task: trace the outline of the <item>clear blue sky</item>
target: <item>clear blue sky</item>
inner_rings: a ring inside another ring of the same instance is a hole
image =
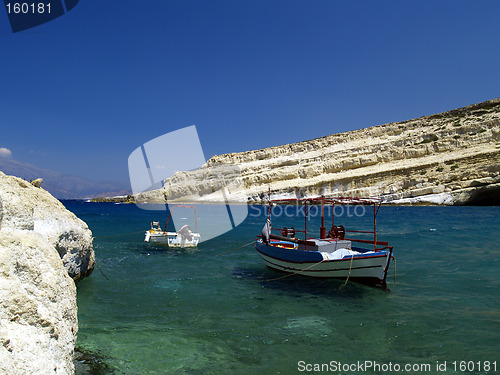
[[[370,1],[216,0],[180,1],[80,0],[79,4],[64,16],[40,26],[14,34],[10,28],[5,10],[0,8],[0,147],[12,151],[11,158],[63,173],[77,175],[94,180],[109,179],[128,180],[127,159],[132,151],[148,140],[177,129],[196,124],[206,159],[215,154],[244,151],[299,141],[350,130],[432,114],[500,96],[500,1]]]

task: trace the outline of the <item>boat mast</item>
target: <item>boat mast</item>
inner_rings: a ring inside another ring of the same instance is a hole
[[[268,190],[268,220],[272,219],[271,218],[271,201],[270,197],[271,193],[270,185],[269,183]]]

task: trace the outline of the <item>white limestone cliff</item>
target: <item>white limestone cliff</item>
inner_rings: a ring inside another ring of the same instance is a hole
[[[91,274],[94,266],[94,254],[92,246],[92,235],[86,224],[69,211],[56,199],[47,192],[17,177],[7,176],[0,171],[0,374],[74,374],[73,356],[78,328],[77,321],[76,289],[74,281]]]
[[[397,123],[391,123],[343,133],[335,134],[316,139],[258,150],[214,156],[203,166],[197,170],[177,173],[164,181],[163,189],[138,194],[135,198],[136,202],[163,203],[165,193],[169,202],[221,202],[221,194],[216,192],[229,181],[233,184],[225,195],[229,200],[239,202],[261,202],[267,199],[267,192],[270,185],[273,197],[291,198],[324,195],[377,196],[390,203],[475,204],[500,203],[500,98],[488,101],[438,114]]]
[[[0,172],[0,230],[28,230],[42,234],[57,250],[69,275],[76,281],[92,273],[95,261],[92,243],[92,234],[86,223],[81,220],[65,208],[63,204],[46,191],[16,177],[6,175]]]
[[[73,356],[77,330],[76,288],[74,282],[68,275],[58,254],[42,235],[32,231],[0,230],[0,374],[74,374]]]

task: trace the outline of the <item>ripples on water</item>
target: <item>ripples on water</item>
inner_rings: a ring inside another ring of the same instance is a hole
[[[498,249],[500,209],[487,207],[382,207],[378,217],[379,239],[389,241],[394,247],[397,260],[397,283],[393,282],[393,265],[388,276],[391,293],[350,282],[343,288],[343,280],[319,280],[295,276],[268,282],[282,274],[265,267],[252,245],[221,256],[216,255],[250,242],[260,231],[266,217],[250,217],[237,228],[215,239],[201,243],[197,249],[185,250],[158,248],[143,243],[143,234],[94,239],[94,247],[98,264],[109,280],[96,269],[91,277],[78,282],[79,331],[78,346],[101,354],[115,373],[140,374],[280,374],[298,373],[298,362],[315,363],[374,361],[381,363],[430,363],[435,368],[436,361],[497,361],[500,350],[499,253]],[[147,230],[151,220],[160,218],[162,213],[141,210],[134,206],[69,201],[64,204],[87,223],[96,237]],[[355,218],[335,218],[347,227],[353,225]],[[359,219],[365,224],[370,222],[370,217]],[[320,223],[310,222],[311,231]],[[199,220],[218,220],[207,216]],[[296,228],[302,220],[296,219]]]

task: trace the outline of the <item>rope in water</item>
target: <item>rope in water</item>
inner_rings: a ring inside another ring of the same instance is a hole
[[[145,230],[143,230],[141,231],[128,233],[122,234],[113,235],[105,236],[98,236],[92,237],[92,239],[101,238],[105,238],[118,237],[131,235],[141,233],[145,233]]]
[[[352,265],[354,254],[352,254],[351,257],[350,267],[349,270],[348,275],[345,282],[341,287],[342,288],[346,286],[348,282],[350,275],[352,267]]]
[[[115,237],[126,236],[140,233],[144,233],[144,230],[137,232],[128,233],[115,235],[103,236],[98,236],[92,237],[92,241],[93,240],[97,238],[108,238]],[[99,266],[97,262],[98,261],[95,261],[95,265],[100,272],[105,278],[106,280],[110,280],[109,279],[104,273]]]
[[[394,283],[396,283],[396,259],[397,258],[393,257],[394,263]]]
[[[233,249],[216,255],[216,256],[220,256],[231,252],[242,248],[250,245],[256,242],[254,240],[246,244]]]
[[[103,236],[98,236],[92,237],[92,241],[93,240],[97,238],[108,238],[126,236],[140,233],[144,233],[145,231],[143,230],[139,232],[136,232],[128,233],[115,235]],[[97,262],[98,261],[95,261],[95,265],[100,272],[105,278],[106,280],[110,280],[109,279],[104,273],[99,266]]]
[[[92,239],[101,238],[108,238],[125,236],[132,235],[145,232],[143,229],[142,231],[126,233],[124,234],[111,235],[105,236],[96,236],[92,237]],[[254,243],[255,241],[256,240],[252,240],[252,241],[246,244],[233,249],[216,255],[217,256],[223,255],[239,249],[250,245]]]
[[[109,279],[100,268],[97,262],[95,260],[95,264],[98,269],[105,278],[106,280],[110,280]]]

